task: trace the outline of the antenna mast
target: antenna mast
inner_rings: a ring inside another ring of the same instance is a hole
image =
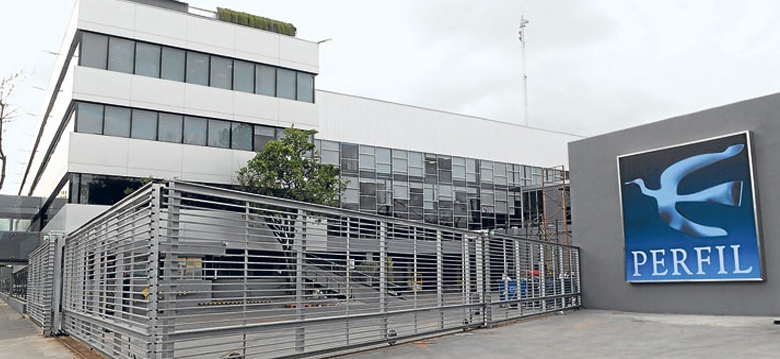
[[[529,22],[522,14],[519,27],[519,39],[522,44],[522,66],[524,101],[524,122],[525,126],[529,126],[530,124],[528,113],[528,101],[527,86],[526,63],[525,40],[526,40],[525,31],[526,27]]]

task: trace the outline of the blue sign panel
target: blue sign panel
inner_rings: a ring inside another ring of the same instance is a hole
[[[708,281],[763,281],[755,193],[753,181],[752,156],[750,134],[745,132],[698,142],[618,157],[625,245],[626,281],[633,282]]]

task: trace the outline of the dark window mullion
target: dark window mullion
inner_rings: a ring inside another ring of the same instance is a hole
[[[299,101],[298,96],[298,77],[299,71],[294,71],[294,76],[295,80],[294,84],[295,98],[296,101]]]
[[[101,132],[100,130],[101,135],[104,135],[105,131],[105,111],[106,107],[105,105],[101,105],[101,120],[102,118],[101,125]]]
[[[189,55],[190,51],[186,50],[184,52],[184,65],[183,69],[184,75],[184,83],[189,83],[189,76],[188,65]]]
[[[132,52],[131,56],[132,58],[132,74],[136,74],[137,52],[137,46],[138,42],[137,41],[133,41]]]

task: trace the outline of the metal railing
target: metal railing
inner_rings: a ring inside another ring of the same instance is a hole
[[[62,331],[79,338],[111,358],[274,358],[318,355],[468,328],[487,326],[502,321],[580,306],[579,250],[575,247],[503,236],[490,236],[472,232],[180,182],[145,187],[65,238],[63,261]]]
[[[0,293],[19,299],[23,301],[26,300],[28,283],[28,268],[25,267],[0,280]]]
[[[30,318],[40,326],[45,334],[51,332],[54,306],[53,301],[54,291],[55,247],[55,243],[50,241],[45,241],[36,249],[30,253],[28,265],[27,309]]]

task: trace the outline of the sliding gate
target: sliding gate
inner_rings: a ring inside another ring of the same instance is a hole
[[[166,185],[148,185],[63,239],[62,323],[55,329],[78,338],[112,358],[273,358],[309,356],[404,340],[442,332],[480,327],[537,314],[574,308],[581,304],[578,247],[466,231],[180,182],[171,182]]]

